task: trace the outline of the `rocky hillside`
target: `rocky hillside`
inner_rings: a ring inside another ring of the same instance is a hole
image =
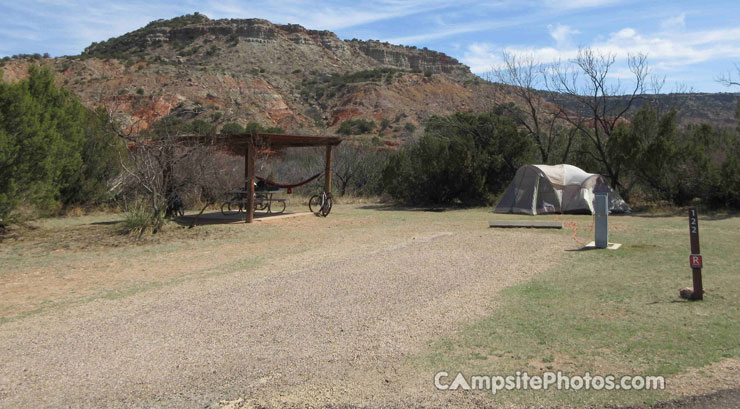
[[[295,132],[335,132],[343,121],[359,118],[376,123],[375,133],[389,141],[404,139],[430,115],[485,108],[491,104],[494,87],[472,74],[468,68],[449,56],[431,50],[393,45],[377,41],[341,40],[333,32],[309,30],[297,25],[278,25],[262,19],[212,20],[200,13],[171,19],[155,21],[136,31],[89,46],[80,56],[42,58],[40,62],[58,72],[60,82],[76,93],[90,106],[101,104],[114,108],[126,125],[133,128],[147,128],[152,122],[169,113],[205,120],[218,127],[228,122],[256,122],[266,127],[278,126]],[[29,60],[17,59],[5,63],[3,69],[5,81],[24,77]]]

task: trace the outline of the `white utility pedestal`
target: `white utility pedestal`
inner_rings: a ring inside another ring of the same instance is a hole
[[[593,200],[594,215],[595,247],[601,249],[607,248],[609,243],[608,224],[609,203],[608,194],[609,192],[608,187],[601,185],[597,185],[594,189],[594,202]]]

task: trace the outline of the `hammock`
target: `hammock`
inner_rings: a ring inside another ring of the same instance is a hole
[[[292,184],[283,184],[279,183],[263,178],[259,176],[254,176],[259,180],[267,184],[281,188],[286,188],[288,193],[292,193],[292,188],[298,187],[307,184],[314,180],[323,174],[323,170],[322,172],[318,173],[310,178],[300,182]]]

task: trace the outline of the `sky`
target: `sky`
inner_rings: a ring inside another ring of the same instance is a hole
[[[383,0],[369,1],[287,0],[283,1],[189,0],[166,1],[146,0],[106,0],[84,1],[62,0],[0,0],[0,57],[23,53],[48,53],[54,56],[79,54],[89,44],[132,31],[160,18],[169,18],[198,11],[212,18],[263,18],[279,24],[299,24],[311,29],[333,30],[341,39],[372,39],[442,51],[469,66],[474,73],[484,76],[501,65],[503,52],[530,57],[542,63],[571,60],[581,47],[590,47],[605,53],[614,53],[618,63],[612,72],[614,79],[626,78],[626,60],[629,54],[642,53],[647,54],[652,75],[666,80],[662,93],[684,88],[699,92],[740,92],[739,89],[726,88],[716,80],[720,75],[733,71],[737,76],[740,63],[740,4],[737,0],[704,1],[562,0]]]

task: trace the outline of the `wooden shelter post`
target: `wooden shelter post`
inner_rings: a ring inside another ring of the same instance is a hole
[[[325,169],[325,183],[324,190],[326,193],[331,194],[331,176],[332,170],[331,172],[332,166],[332,145],[326,145]]]
[[[251,140],[246,146],[245,159],[245,189],[247,192],[247,197],[245,213],[246,213],[246,223],[252,223],[254,218],[254,196],[255,172],[254,168],[255,152],[256,149],[254,144]]]

